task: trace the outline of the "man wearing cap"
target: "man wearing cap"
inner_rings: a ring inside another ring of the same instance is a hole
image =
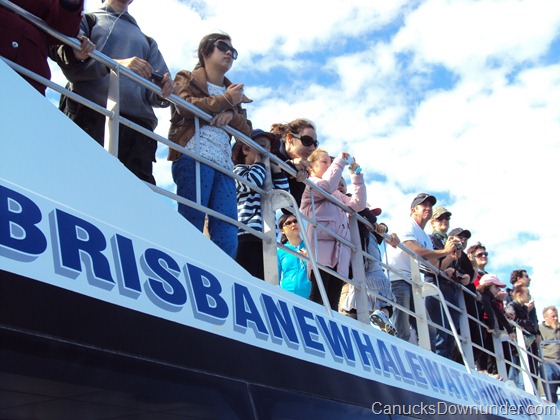
[[[456,257],[456,248],[457,238],[447,242],[442,250],[434,250],[432,242],[424,228],[432,216],[432,208],[437,202],[435,197],[426,193],[420,193],[413,200],[411,204],[410,222],[403,235],[399,234],[404,245],[424,259],[437,266],[441,260],[441,269],[447,268]],[[396,303],[408,309],[414,310],[412,298],[412,287],[410,281],[411,275],[410,256],[399,248],[394,249],[388,248],[389,264],[396,272],[390,271],[390,277],[393,292],[396,299]],[[407,341],[411,339],[411,321],[408,314],[402,310],[396,309],[393,314],[392,320],[398,331],[398,336]]]
[[[436,276],[431,273],[425,274],[425,280],[434,284],[440,289],[443,297],[450,304],[454,306],[458,306],[461,292],[462,293],[461,285],[467,286],[475,274],[470,261],[466,255],[462,250],[466,247],[466,242],[471,235],[470,231],[459,228],[455,228],[446,237],[444,243],[448,240],[457,240],[456,245],[457,249],[456,254],[458,258],[452,261],[449,266],[445,271],[448,278],[441,276]],[[455,341],[453,336],[438,328],[430,328],[430,336],[433,351],[437,354],[453,360],[455,345]],[[426,308],[431,321],[444,328],[450,329],[450,324],[442,309],[439,299],[429,295],[426,299]],[[448,308],[454,325],[457,331],[459,330],[460,313],[449,307]],[[434,248],[438,249],[439,244],[434,241]],[[441,239],[440,235],[437,239]],[[441,229],[439,233],[441,236]]]

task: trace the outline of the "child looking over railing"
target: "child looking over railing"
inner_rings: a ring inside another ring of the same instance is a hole
[[[359,212],[366,207],[366,190],[362,174],[354,172],[360,167],[345,151],[333,160],[325,150],[317,149],[309,156],[308,160],[311,166],[309,179],[334,197],[354,210]],[[310,218],[314,218],[317,224],[325,228],[346,240],[350,239],[349,223],[347,215],[344,210],[321,195],[314,192],[307,186],[302,197],[301,212]],[[342,276],[348,277],[350,259],[350,248],[340,242],[330,233],[320,228],[316,228],[312,222],[307,224],[307,233],[314,256],[319,263],[335,270]],[[333,310],[337,311],[343,281],[329,273],[322,271],[321,275],[330,306]],[[352,197],[348,197],[337,189],[345,166],[350,163],[351,178],[354,189]],[[311,300],[319,303],[323,303],[314,273],[311,276],[312,287],[310,295]]]
[[[258,188],[263,188],[267,171],[260,152],[239,141],[233,146],[233,162],[235,163],[234,172],[245,180],[255,184]],[[238,246],[235,260],[254,276],[264,280],[263,244],[261,239],[243,229],[239,229],[238,236]],[[259,232],[263,232],[263,224],[261,200],[261,196],[248,185],[236,179],[236,185],[238,220]],[[278,150],[279,146],[279,138],[272,133],[257,129],[252,131],[252,139],[267,151]],[[271,163],[270,168],[272,180],[272,188],[289,191],[288,181],[284,173],[277,164]]]

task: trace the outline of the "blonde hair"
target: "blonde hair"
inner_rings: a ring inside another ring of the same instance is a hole
[[[309,163],[313,163],[314,162],[319,158],[319,154],[324,153],[326,153],[328,156],[328,152],[326,150],[318,148],[319,149],[315,149],[307,159]]]

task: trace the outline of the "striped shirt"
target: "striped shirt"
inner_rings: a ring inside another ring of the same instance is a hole
[[[238,221],[245,224],[259,232],[263,232],[263,225],[260,194],[254,191],[248,186],[240,181],[236,180],[236,186]],[[263,163],[258,162],[252,165],[239,164],[234,167],[234,172],[244,179],[251,182],[261,189],[263,186],[266,174],[266,169]],[[272,175],[273,189],[281,189],[289,192],[289,183],[283,171]],[[244,230],[239,229],[238,235],[249,234]]]

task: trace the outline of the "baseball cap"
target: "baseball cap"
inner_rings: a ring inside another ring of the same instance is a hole
[[[481,277],[479,284],[479,286],[484,286],[486,285],[493,284],[501,288],[506,286],[505,284],[501,282],[495,274],[486,274]]]
[[[434,208],[433,211],[432,219],[436,219],[446,214],[447,214],[450,216],[453,214],[445,208],[446,207],[438,206]]]
[[[463,236],[468,239],[472,238],[471,237],[471,232],[468,230],[460,228],[453,228],[448,234],[448,236]]]
[[[437,201],[437,199],[433,196],[426,193],[419,193],[414,199],[412,202],[411,207],[411,209],[427,200],[433,205],[435,205]]]

